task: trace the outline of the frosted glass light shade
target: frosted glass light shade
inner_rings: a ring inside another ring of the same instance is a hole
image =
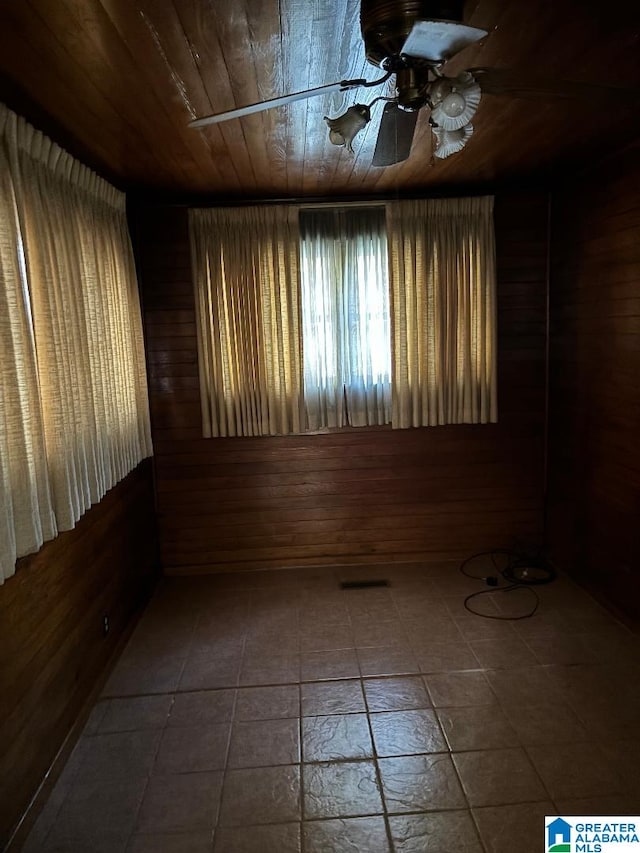
[[[462,114],[466,108],[466,101],[464,97],[457,92],[452,92],[443,99],[441,107],[446,116],[452,118],[456,118]]]
[[[353,154],[352,142],[354,138],[366,125],[370,120],[370,109],[367,105],[359,104],[355,104],[347,109],[343,115],[333,119],[324,116],[324,119],[329,129],[329,139],[332,144],[340,146],[344,146]]]
[[[435,158],[444,159],[464,148],[473,133],[473,126],[468,123],[465,127],[454,130],[447,130],[441,127],[435,127],[432,129],[436,139],[436,147],[434,152]]]
[[[446,130],[457,130],[467,125],[477,110],[481,96],[481,89],[469,72],[464,72],[455,78],[440,77],[430,86],[429,95],[432,105],[431,118],[437,125]]]

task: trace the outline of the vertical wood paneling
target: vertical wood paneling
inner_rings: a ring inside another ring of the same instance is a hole
[[[553,195],[552,224],[550,435],[550,476],[548,534],[553,557],[559,566],[570,571],[632,620],[640,620],[640,526],[640,277],[640,172],[637,148],[597,173],[598,180],[573,184]]]
[[[156,469],[157,505],[163,567],[169,571],[241,569],[335,563],[372,563],[392,560],[459,559],[477,550],[512,544],[515,540],[539,541],[542,530],[542,499],[546,270],[546,197],[542,192],[497,198],[496,211],[499,287],[499,424],[403,430],[380,429],[348,430],[319,435],[203,440],[201,436],[194,302],[191,281],[186,209],[144,206],[132,211],[143,291]]]
[[[157,552],[150,461],[145,461],[84,515],[74,530],[62,533],[34,555],[20,559],[15,576],[0,587],[0,849],[4,848],[12,829],[29,804],[136,609],[144,601],[154,583],[157,566]],[[110,633],[103,635],[103,615],[109,615]]]

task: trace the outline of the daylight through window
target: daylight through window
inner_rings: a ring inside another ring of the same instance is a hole
[[[300,214],[300,259],[304,385],[305,406],[310,429],[348,425],[357,426],[389,423],[391,419],[391,364],[387,243],[384,207],[351,207],[326,210],[302,210]]]

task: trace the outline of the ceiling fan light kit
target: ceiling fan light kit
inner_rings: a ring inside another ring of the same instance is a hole
[[[429,86],[429,99],[431,106],[431,121],[449,131],[457,130],[468,124],[475,114],[479,105],[481,97],[481,89],[470,72],[464,72],[455,78],[441,77]]]
[[[473,128],[472,124],[468,124],[463,127],[455,130],[449,130],[439,127],[433,127],[432,130],[436,140],[436,147],[434,152],[434,156],[439,159],[444,159],[449,156],[462,150],[473,133]]]
[[[357,133],[364,128],[370,120],[370,106],[361,104],[355,104],[348,108],[344,114],[334,119],[324,116],[324,120],[328,126],[329,130],[329,138],[331,143],[338,146],[343,146],[353,154],[352,142]]]

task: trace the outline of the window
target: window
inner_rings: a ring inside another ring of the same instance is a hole
[[[389,423],[391,419],[391,340],[389,308],[388,259],[384,206],[366,208],[352,207],[324,210],[303,210],[300,214],[300,264],[302,319],[302,339],[305,406],[310,429],[348,425],[357,426]]]
[[[125,197],[72,158],[10,110],[0,105],[0,582],[14,573],[16,558],[34,552],[59,531],[71,529],[82,514],[151,452],[142,329],[133,257],[126,226]]]
[[[205,436],[284,434],[333,427],[391,424],[395,429],[459,423],[485,423],[497,420],[495,270],[492,197],[454,199],[425,199],[307,209],[284,205],[190,211],[191,250],[195,280],[203,430]]]

